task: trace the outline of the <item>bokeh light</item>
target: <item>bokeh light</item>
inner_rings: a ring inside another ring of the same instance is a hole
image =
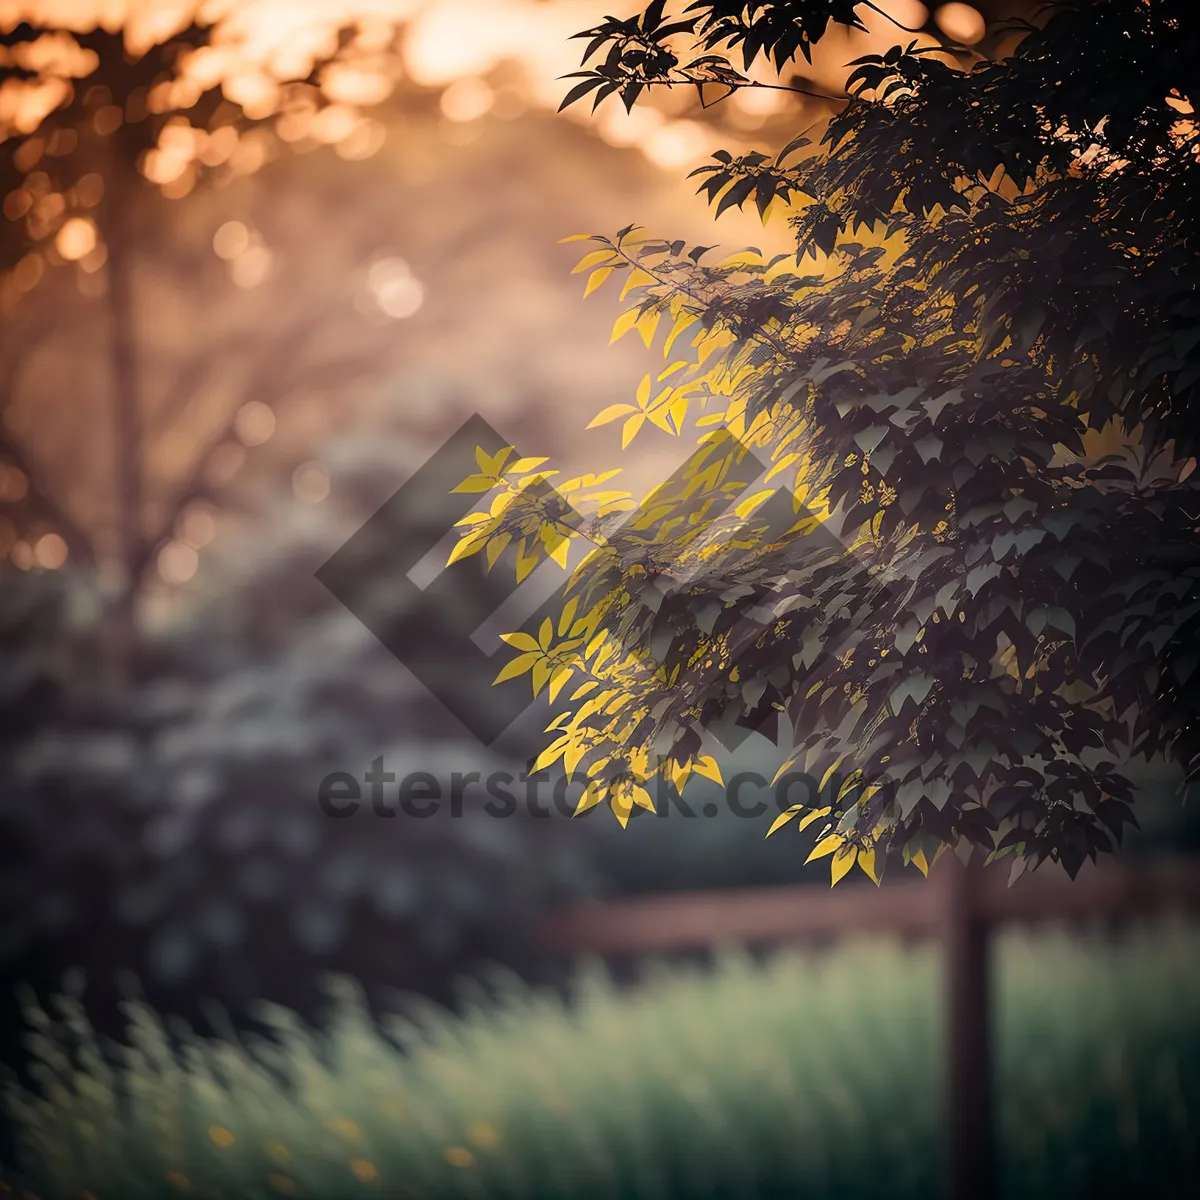
[[[292,478],[293,493],[298,500],[307,504],[318,504],[327,498],[330,490],[330,478],[328,469],[320,462],[314,460],[303,463],[295,469]]]
[[[224,223],[218,228],[213,237],[213,248],[218,257],[228,261],[234,260],[248,249],[251,243],[251,235],[247,226],[240,221],[232,220]]]
[[[251,289],[263,283],[270,273],[273,260],[270,251],[260,243],[253,243],[230,264],[230,276],[235,285],[244,289]]]
[[[456,122],[467,122],[479,119],[492,109],[495,99],[494,91],[482,79],[467,77],[454,82],[443,92],[440,101],[440,107],[443,114],[447,119]]]
[[[37,566],[50,570],[57,570],[64,565],[68,557],[68,548],[66,542],[58,533],[50,532],[39,538],[34,547],[34,558]]]
[[[171,541],[159,552],[156,562],[157,571],[163,582],[173,585],[181,585],[192,579],[198,570],[199,556],[194,548],[181,541]]]
[[[198,550],[211,542],[216,533],[216,519],[211,507],[204,503],[198,503],[189,507],[182,516],[178,524],[177,534],[180,540]]]
[[[90,172],[81,177],[73,190],[75,202],[82,207],[91,208],[99,204],[104,194],[104,181],[102,175],[96,172]]]
[[[384,257],[375,262],[368,271],[368,288],[375,302],[383,313],[395,319],[403,319],[413,316],[422,306],[424,299],[424,288],[413,274],[409,265],[404,259],[397,257]]]
[[[0,466],[0,501],[16,503],[24,499],[28,491],[28,479],[22,470],[14,466]]]
[[[26,188],[18,188],[8,194],[5,198],[3,208],[4,215],[11,221],[17,221],[24,217],[31,209],[33,205],[33,196]]]
[[[386,142],[387,130],[382,122],[368,118],[361,119],[349,135],[335,145],[335,151],[340,157],[349,161],[360,161],[371,157],[379,151]]]
[[[276,416],[269,406],[259,400],[253,400],[239,408],[234,421],[235,432],[243,444],[251,447],[263,444],[269,440],[274,433],[276,425]]]
[[[90,219],[83,217],[73,217],[66,221],[60,229],[55,240],[55,247],[62,258],[68,261],[76,261],[84,258],[94,250],[97,244],[97,235],[95,226]]]
[[[928,22],[930,17],[929,8],[918,0],[884,0],[876,6],[899,26],[907,30],[913,31],[923,28]]]
[[[652,132],[644,144],[645,154],[660,167],[674,169],[690,163],[702,157],[709,140],[709,134],[697,123],[685,120],[679,120],[661,126]]]
[[[957,1],[939,6],[934,15],[934,21],[943,34],[952,41],[964,46],[973,46],[980,42],[986,34],[986,23],[981,13],[972,6]]]

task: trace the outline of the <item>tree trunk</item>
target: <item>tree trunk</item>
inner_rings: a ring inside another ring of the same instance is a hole
[[[109,324],[109,355],[117,543],[120,573],[119,589],[111,610],[114,665],[121,682],[127,682],[135,670],[138,642],[138,594],[145,563],[143,418],[138,378],[130,203],[129,171],[137,169],[122,152],[121,130],[110,136],[110,163],[101,223],[107,254],[107,301]]]
[[[944,906],[943,947],[945,980],[947,1076],[945,1094],[949,1158],[949,1200],[993,1200],[998,1194],[994,1142],[990,1032],[991,1027],[988,928],[979,913],[977,898],[981,868],[977,862],[965,867],[953,854],[947,854],[943,864]]]

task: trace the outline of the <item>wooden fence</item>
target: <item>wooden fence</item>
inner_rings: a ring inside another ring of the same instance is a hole
[[[952,856],[938,864],[928,880],[913,876],[877,888],[857,884],[832,890],[814,886],[671,894],[575,907],[550,916],[540,931],[543,948],[556,954],[644,955],[697,949],[735,943],[774,944],[830,939],[851,934],[886,934],[904,937],[936,936],[942,941],[946,1006],[946,1076],[951,1200],[994,1200],[996,1174],[993,1129],[988,934],[1001,923],[1117,921],[1157,911],[1200,909],[1200,862],[1185,860],[1110,862],[1085,867],[1074,881],[1048,867],[1007,886],[1007,868],[965,868]]]

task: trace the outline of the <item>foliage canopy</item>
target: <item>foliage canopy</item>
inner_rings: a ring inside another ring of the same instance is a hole
[[[624,419],[624,445],[648,423],[678,435],[697,411],[698,447],[686,467],[627,516],[632,499],[578,479],[551,492],[539,462],[488,463],[471,487],[499,492],[489,513],[472,514],[455,556],[485,550],[491,563],[515,540],[520,577],[547,553],[565,561],[572,538],[593,546],[571,576],[561,620],[509,637],[522,654],[504,673],[532,670],[535,689],[571,697],[539,762],[586,770],[621,819],[653,802],[645,780],[712,768],[703,737],[730,722],[772,730],[780,713],[797,761],[819,777],[846,777],[828,803],[788,814],[825,825],[815,853],[832,855],[834,881],[857,862],[875,879],[889,856],[924,868],[946,846],[1013,858],[1015,874],[1050,858],[1071,872],[1115,843],[1133,816],[1129,764],[1164,752],[1195,769],[1200,555],[1195,457],[1200,374],[1196,242],[1197,131],[1188,81],[1200,47],[1200,11],[1184,0],[1109,0],[1045,8],[1008,56],[965,65],[926,37],[859,60],[833,116],[772,155],[719,153],[696,173],[717,212],[753,201],[765,220],[786,220],[796,252],[769,258],[753,250],[714,262],[708,248],[644,238],[635,227],[590,239],[588,293],[616,275],[628,306],[613,330],[662,345],[668,367],[593,423]],[[662,3],[588,31],[584,70],[566,100],[617,95],[629,106],[650,86],[762,86],[747,75],[758,59],[787,73],[833,22],[855,22],[855,6],[838,0],[694,4],[673,18]]]

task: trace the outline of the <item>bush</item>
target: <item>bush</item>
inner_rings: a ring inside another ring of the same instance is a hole
[[[330,819],[317,805],[319,782],[333,770],[361,776],[379,754],[397,775],[420,769],[436,775],[446,796],[452,773],[507,766],[468,738],[358,622],[310,577],[338,531],[319,530],[307,540],[299,531],[267,553],[259,542],[255,575],[243,569],[243,579],[142,646],[144,681],[124,694],[104,694],[100,613],[80,575],[0,573],[0,764],[0,1061],[11,1061],[12,984],[26,980],[46,994],[70,967],[83,966],[93,981],[96,1022],[114,1028],[117,970],[134,970],[156,1007],[202,1021],[197,1001],[211,996],[240,1019],[257,998],[272,999],[311,1015],[321,998],[312,981],[327,971],[351,974],[369,986],[374,1000],[389,986],[449,999],[453,980],[487,959],[530,969],[529,926],[549,900],[587,886],[587,871],[561,839],[567,823],[440,814],[430,819]],[[391,577],[380,571],[380,591],[386,594]]]
[[[551,1197],[928,1197],[939,1194],[941,1173],[937,975],[933,950],[853,945],[823,956],[782,955],[760,964],[730,956],[708,975],[676,969],[652,972],[642,988],[620,993],[601,973],[584,973],[571,1004],[508,983],[455,1017],[427,1007],[377,1033],[353,989],[342,983],[327,1032],[316,1037],[282,1009],[267,1013],[273,1037],[244,1046],[184,1039],[178,1052],[155,1015],[131,1004],[128,1048],[116,1069],[106,1067],[88,1032],[79,998],[63,1000],[55,1022],[35,1011],[40,1093],[9,1089],[8,1110],[18,1132],[29,1184],[43,1197],[197,1195],[233,1198],[274,1196]],[[1010,935],[999,939],[999,1085],[1004,1195],[1016,1197],[1180,1196],[1200,1163],[1194,1135],[1200,1107],[1200,932],[1176,927],[1108,941]]]

